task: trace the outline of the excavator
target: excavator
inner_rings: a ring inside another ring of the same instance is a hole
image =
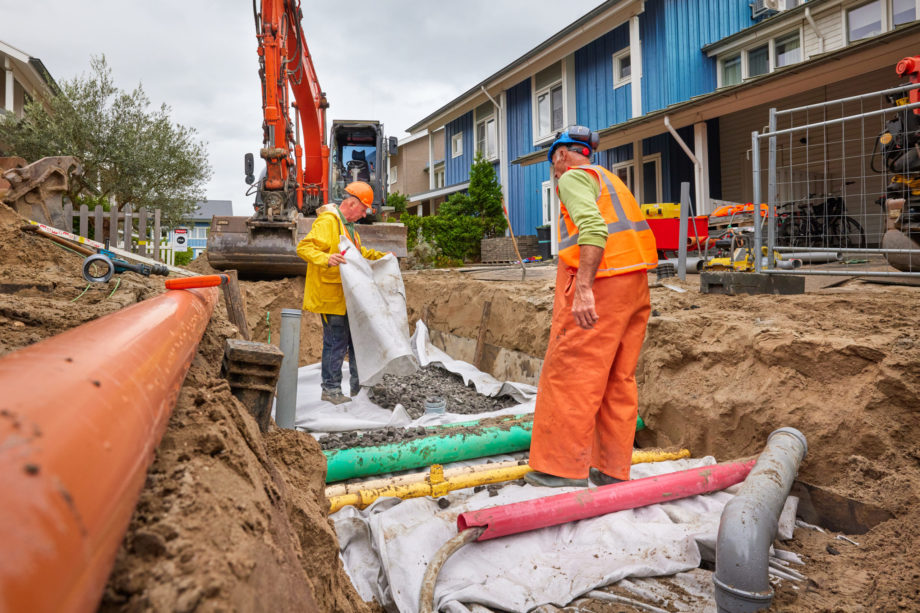
[[[887,228],[882,240],[882,248],[898,250],[920,250],[920,107],[901,110],[894,117],[886,122],[885,130],[879,135],[870,165],[873,171],[885,173],[888,181],[885,195],[879,200],[887,214]],[[904,272],[920,272],[920,259],[917,255],[902,251],[885,254],[890,266]],[[912,84],[920,84],[920,56],[905,57],[897,63],[896,72],[900,78],[909,78]],[[920,87],[890,97],[897,107],[920,102]],[[882,169],[876,166],[876,153],[880,154],[883,164]]]
[[[397,138],[385,138],[381,122],[347,120],[333,121],[327,142],[326,110],[330,107],[326,95],[320,87],[301,24],[303,15],[299,0],[252,0],[258,45],[259,72],[262,88],[263,124],[263,147],[259,150],[265,166],[257,182],[253,154],[247,153],[244,158],[245,180],[254,196],[254,214],[250,217],[214,216],[208,238],[206,252],[210,266],[222,270],[236,269],[245,278],[271,278],[304,274],[305,264],[296,254],[296,245],[309,232],[318,208],[327,203],[340,203],[345,197],[345,186],[356,179],[369,183],[374,191],[373,214],[369,214],[360,231],[363,244],[376,250],[393,252],[397,257],[406,257],[406,229],[400,224],[375,224],[379,213],[386,209],[387,157],[396,153]],[[293,123],[289,111],[292,107],[295,111]]]

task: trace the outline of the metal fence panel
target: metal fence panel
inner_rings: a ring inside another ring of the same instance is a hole
[[[913,113],[920,103],[906,104],[909,90],[920,88],[920,83],[791,109],[771,109],[769,124],[764,133],[752,132],[752,156],[755,202],[761,202],[763,174],[761,148],[766,145],[767,212],[762,224],[755,224],[755,253],[762,253],[761,245],[766,244],[766,258],[758,258],[757,269],[770,273],[875,276],[920,276],[920,141],[920,117]],[[797,260],[804,264],[801,268],[789,268]]]

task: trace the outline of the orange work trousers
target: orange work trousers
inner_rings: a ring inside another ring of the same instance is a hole
[[[593,286],[595,306],[599,319],[592,329],[586,330],[578,326],[571,311],[574,294],[575,268],[558,266],[550,339],[538,386],[529,464],[535,470],[566,478],[584,479],[592,466],[610,476],[624,480],[629,479],[638,408],[638,396],[635,372],[649,317],[650,307],[647,273],[643,271],[596,279]]]

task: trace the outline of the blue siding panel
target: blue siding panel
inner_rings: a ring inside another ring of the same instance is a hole
[[[631,118],[631,83],[614,89],[612,55],[629,46],[629,33],[628,24],[624,24],[575,52],[576,119],[579,124],[588,126],[595,131],[626,121]]]
[[[535,235],[535,227],[542,223],[542,183],[549,179],[549,163],[545,161],[530,166],[510,165],[509,172],[509,201],[508,206],[512,229],[516,235]],[[529,79],[507,90],[507,137],[509,157],[512,160],[539,149],[533,146],[532,127],[532,107],[531,84]]]
[[[640,15],[640,35],[643,46],[643,112],[648,113],[714,90],[717,82],[716,75],[717,63],[715,58],[709,58],[701,51],[702,47],[726,37],[754,24],[748,2],[739,0],[648,0],[645,5],[645,12]]]
[[[445,149],[444,153],[445,165],[445,185],[450,186],[469,181],[469,172],[473,159],[473,152],[475,148],[475,143],[473,135],[473,112],[471,111],[445,125]],[[451,145],[452,137],[458,133],[462,133],[462,154],[455,158],[451,157]]]

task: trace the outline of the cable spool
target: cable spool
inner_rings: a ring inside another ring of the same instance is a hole
[[[87,257],[84,261],[82,269],[82,277],[89,282],[102,283],[106,283],[111,279],[115,272],[115,267],[113,262],[107,256],[100,254],[95,254]]]

